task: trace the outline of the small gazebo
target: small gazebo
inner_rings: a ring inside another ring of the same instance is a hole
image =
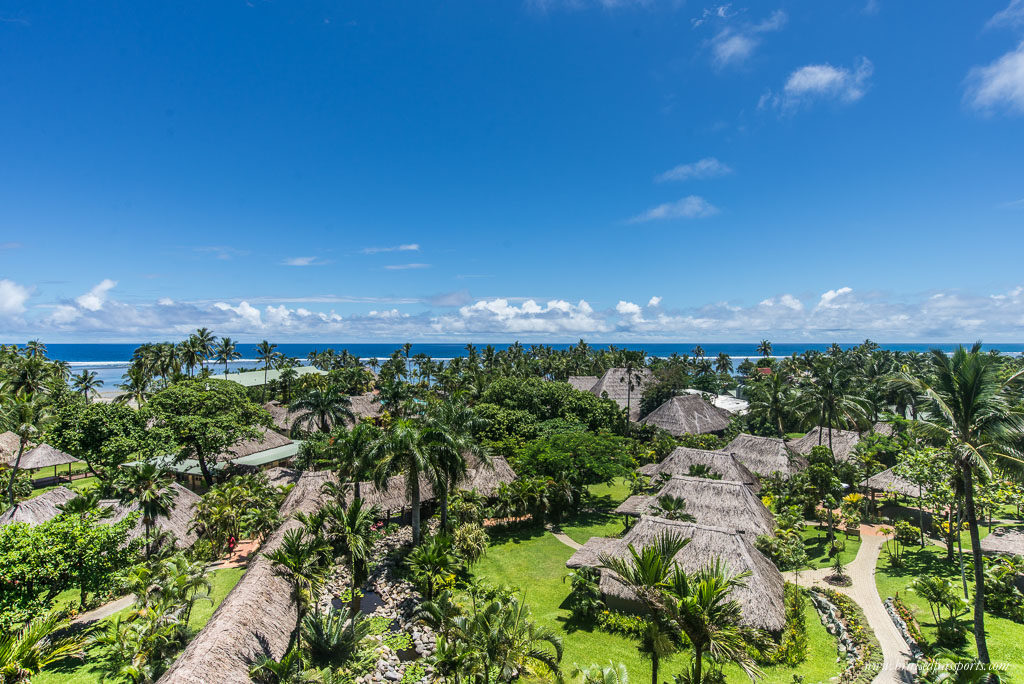
[[[16,454],[8,460],[7,464],[12,468],[16,467],[22,470],[33,470],[54,467],[54,479],[58,478],[57,468],[64,465],[68,465],[68,475],[70,480],[71,472],[70,464],[83,461],[82,460],[44,443],[24,452],[19,462]]]

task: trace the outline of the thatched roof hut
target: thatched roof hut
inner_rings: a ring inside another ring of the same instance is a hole
[[[917,497],[928,493],[927,488],[919,489],[918,485],[897,474],[893,468],[889,468],[862,481],[859,486],[863,488],[868,488],[878,491],[896,494],[908,497]]]
[[[0,434],[0,461],[5,463],[17,456],[20,445],[20,438],[15,432],[7,431]],[[32,448],[30,443],[26,448]]]
[[[67,465],[71,463],[80,462],[82,460],[44,443],[43,443],[23,453],[18,467],[23,470],[29,470]],[[14,455],[8,461],[8,465],[14,467],[14,462],[17,457],[17,450]]]
[[[78,496],[75,492],[61,485],[37,496],[20,502],[0,515],[0,525],[16,522],[23,522],[34,526],[50,520],[61,514],[60,507]]]
[[[350,409],[353,413],[357,421],[367,418],[374,419],[380,417],[382,410],[377,394],[373,392],[350,396]],[[263,408],[270,414],[276,430],[285,434],[291,434],[291,430],[298,417],[298,413],[289,411],[288,407],[277,401],[271,401],[264,404]],[[346,420],[346,424],[350,427],[355,423]]]
[[[468,491],[474,490],[483,496],[490,497],[494,496],[500,484],[508,484],[515,480],[517,476],[504,457],[497,455],[492,455],[489,464],[484,464],[478,459],[474,457],[467,458],[467,478],[458,488]]]
[[[786,446],[782,438],[756,436],[743,433],[739,435],[722,450],[730,453],[742,464],[755,474],[766,476],[777,472],[786,479],[805,469],[808,464],[806,459],[791,452]]]
[[[257,429],[261,432],[259,437],[240,442],[217,455],[216,461],[228,461],[262,452],[275,448],[290,445],[293,441],[270,429],[261,426]]]
[[[996,527],[992,532],[981,540],[981,549],[983,553],[990,555],[1005,555],[1024,556],[1024,528],[1016,527]]]
[[[198,494],[175,482],[170,485],[174,506],[167,517],[158,517],[155,521],[155,527],[163,531],[172,533],[177,541],[177,548],[182,549],[189,548],[197,541],[197,536],[191,528],[195,514],[194,508],[201,498]],[[129,515],[140,510],[138,503],[123,504],[117,499],[100,501],[100,507],[110,507],[113,515],[104,521],[111,524],[119,522]],[[129,532],[128,539],[144,538],[145,530],[141,517]]]
[[[659,498],[663,496],[672,496],[686,501],[686,512],[693,516],[698,524],[709,525],[737,530],[754,536],[770,534],[775,530],[775,520],[771,513],[747,485],[738,482],[685,476],[675,476],[668,481],[656,495],[637,495],[629,497],[616,509],[615,513],[634,516],[656,515]]]
[[[599,381],[597,376],[574,376],[568,376],[567,381],[569,385],[580,391],[588,392]]]
[[[854,447],[860,440],[860,434],[854,431],[831,429],[831,438],[833,454],[837,462],[848,462],[852,456]],[[829,446],[829,431],[819,427],[815,427],[802,438],[787,441],[787,446],[796,453],[804,456],[809,455],[814,446],[819,446],[819,434],[821,446]]]
[[[568,568],[599,567],[601,555],[627,557],[629,545],[640,548],[653,542],[662,532],[675,532],[691,541],[676,555],[675,559],[683,569],[692,572],[704,567],[716,557],[722,559],[732,574],[748,571],[752,574],[745,580],[746,586],[734,590],[734,597],[741,605],[743,622],[749,626],[778,632],[785,626],[784,592],[784,580],[777,568],[753,546],[751,535],[720,527],[671,521],[662,518],[643,516],[637,524],[620,539],[592,538],[565,563]],[[611,571],[601,570],[600,589],[611,606],[627,609],[638,610],[640,606],[634,593],[619,581]]]
[[[876,422],[872,427],[872,431],[879,434],[890,437],[895,434],[895,428],[892,423],[880,422]]]
[[[656,382],[654,375],[648,368],[635,369],[634,373],[632,390],[630,392],[626,368],[611,368],[604,373],[588,391],[598,397],[606,397],[613,400],[624,410],[629,401],[630,411],[629,419],[635,421],[639,419],[640,403],[644,391]]]
[[[263,472],[272,486],[283,486],[296,483],[301,475],[301,471],[285,467],[278,466],[267,469]]]
[[[644,465],[637,470],[642,474],[651,477],[652,481],[664,474],[670,476],[690,475],[691,468],[705,466],[713,473],[720,475],[723,480],[739,482],[750,487],[756,494],[760,489],[759,482],[752,472],[748,469],[733,455],[724,451],[710,451],[677,446],[661,463]]]
[[[265,542],[259,555],[249,565],[247,571],[214,613],[210,620],[161,679],[160,683],[205,684],[214,680],[221,684],[251,684],[248,672],[252,662],[265,653],[279,659],[288,648],[291,632],[297,620],[297,612],[288,582],[275,574],[273,564],[264,556],[267,552],[279,547],[287,531],[301,527],[301,523],[290,516],[296,512],[313,513],[323,502],[321,485],[332,477],[330,473],[306,471],[282,504],[281,513],[287,520]]]
[[[672,397],[642,419],[639,423],[655,425],[676,436],[687,434],[703,434],[720,433],[727,428],[732,417],[731,413],[707,403],[699,394],[683,394]]]

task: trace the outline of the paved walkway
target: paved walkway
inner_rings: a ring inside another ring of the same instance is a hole
[[[546,526],[546,529],[552,533],[555,537],[557,539],[564,544],[574,550],[582,549],[582,545],[576,542],[565,534],[561,532],[560,528],[550,526]]]
[[[885,538],[879,535],[874,527],[862,526],[862,543],[855,559],[847,565],[846,570],[852,581],[850,587],[835,587],[824,582],[824,578],[833,573],[829,567],[799,573],[799,583],[803,586],[818,586],[831,588],[850,597],[863,610],[868,623],[878,639],[884,656],[883,668],[873,680],[873,684],[909,683],[914,681],[914,666],[911,662],[909,647],[893,623],[878,594],[874,576],[876,567]],[[788,571],[785,575],[787,581],[797,581],[795,573]]]
[[[93,610],[78,615],[72,622],[73,625],[86,625],[108,617],[132,605],[135,601],[135,595],[128,595],[115,600],[101,606]]]

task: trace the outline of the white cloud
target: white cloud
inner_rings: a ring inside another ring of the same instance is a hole
[[[8,279],[0,279],[0,315],[9,316],[19,314],[25,311],[25,305],[31,294],[29,289],[14,282]]]
[[[109,279],[104,279],[90,290],[76,298],[77,304],[82,308],[91,311],[97,311],[102,308],[106,300],[108,292],[117,285],[116,281]]]
[[[709,21],[723,19],[728,19],[737,14],[731,10],[731,3],[726,4],[703,9],[700,17],[691,19],[691,23],[694,28],[697,28]]]
[[[966,99],[974,108],[986,112],[991,112],[1002,108],[1024,114],[1024,41],[1014,49],[986,66],[976,67],[968,72]]]
[[[986,25],[988,28],[1001,27],[1014,27],[1024,25],[1024,0],[1011,0],[1008,6],[993,16]]]
[[[761,34],[778,31],[784,27],[787,21],[787,15],[782,10],[776,10],[770,17],[758,23],[749,23],[736,26],[727,26],[719,31],[710,41],[712,56],[715,65],[720,68],[740,64],[749,58],[762,41]]]
[[[706,218],[719,213],[718,209],[700,196],[691,195],[674,202],[664,203],[648,210],[630,219],[630,224],[655,220],[674,219],[685,219]]]
[[[639,315],[641,312],[641,307],[635,303],[622,300],[620,300],[616,306],[616,311],[621,314],[628,315]]]
[[[732,168],[713,157],[707,157],[695,162],[679,165],[662,173],[655,178],[657,182],[694,180],[714,178],[723,176],[732,173]]]
[[[362,254],[373,254],[400,251],[420,251],[420,245],[415,243],[411,243],[409,244],[403,244],[395,246],[381,247],[367,247],[362,250]]]
[[[383,267],[387,270],[400,270],[423,269],[429,268],[431,264],[421,263],[410,263],[406,264],[387,265]]]
[[[316,266],[325,265],[327,262],[316,257],[312,256],[303,256],[301,257],[297,257],[287,258],[282,261],[282,265],[296,267]]]
[[[781,93],[766,92],[759,100],[758,107],[763,108],[770,106],[784,110],[790,110],[817,100],[831,100],[849,104],[863,98],[869,85],[868,81],[873,72],[873,64],[866,58],[860,58],[853,69],[833,66],[827,63],[807,65],[794,70],[788,77]]]
[[[823,308],[836,307],[841,303],[836,301],[841,299],[842,297],[853,292],[852,288],[848,287],[840,287],[842,288],[828,290],[822,294],[818,304],[818,308]]]
[[[656,307],[660,305],[662,298],[659,296],[652,296],[649,301],[647,305],[649,307]]]

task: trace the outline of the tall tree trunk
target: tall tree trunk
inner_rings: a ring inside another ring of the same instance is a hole
[[[23,439],[19,441],[19,449],[10,473],[7,493],[8,503],[8,507],[11,508],[15,505],[15,496],[14,492],[15,478],[20,467],[20,463],[24,450],[25,444],[25,440]]]
[[[696,683],[700,683],[702,678],[702,664],[703,648],[695,647],[694,652],[694,662],[693,681]]]
[[[652,684],[658,684],[658,680],[659,662],[660,658],[657,654],[652,652],[651,656],[652,662]]]
[[[969,463],[964,465],[963,472],[968,525],[970,531],[975,579],[974,616],[973,628],[979,661],[986,664],[990,663],[990,657],[988,651],[984,623],[984,609],[985,605],[984,588],[984,562],[980,545],[980,539],[974,502],[973,485],[973,479]]]
[[[207,488],[212,487],[213,483],[212,475],[209,470],[209,468],[204,455],[200,453],[197,453],[197,460]]]
[[[418,475],[413,480],[411,488],[411,521],[413,540],[413,546],[419,545],[420,540],[420,496]]]

